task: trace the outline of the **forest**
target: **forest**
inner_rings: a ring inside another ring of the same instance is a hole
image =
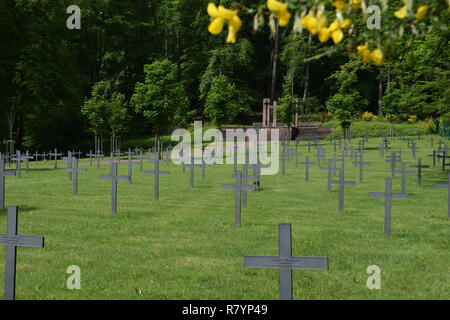
[[[402,121],[417,121],[433,119],[450,122],[450,13],[448,0],[414,1],[414,8],[421,4],[428,8],[403,24],[398,24],[402,1],[369,1],[383,6],[381,29],[370,30],[360,23],[360,37],[382,41],[383,62],[366,63],[358,57],[356,45],[335,38],[328,40],[328,34],[321,32],[319,36],[305,30],[294,32],[297,25],[293,17],[280,27],[264,12],[267,1],[216,1],[215,5],[237,9],[243,22],[236,39],[228,39],[226,32],[215,32],[210,26],[213,19],[206,0],[76,0],[0,0],[0,151],[5,151],[11,141],[17,149],[70,148],[93,148],[94,134],[107,139],[111,136],[120,136],[122,140],[170,133],[173,128],[186,127],[196,119],[215,125],[233,124],[246,125],[261,121],[262,98],[277,99],[282,106],[281,118],[291,117],[290,103],[294,97],[299,99],[298,111],[302,121],[327,121],[333,119],[345,122],[369,114],[374,117]],[[81,25],[79,29],[69,29],[66,22],[70,16],[66,8],[76,4],[81,10]],[[291,9],[295,2],[304,5],[325,3],[331,16],[330,8],[337,7],[343,1],[287,1]],[[401,36],[390,37],[395,32]]]

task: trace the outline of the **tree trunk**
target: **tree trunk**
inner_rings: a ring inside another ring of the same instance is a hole
[[[275,100],[276,80],[277,76],[277,72],[278,52],[279,32],[279,28],[278,21],[279,20],[275,19],[275,30],[274,43],[274,47],[272,57],[272,72],[271,87],[270,96],[271,102],[272,104]]]
[[[305,76],[305,82],[303,96],[303,102],[305,102],[305,101],[307,97],[309,87],[310,69],[310,63],[308,62],[306,63]],[[308,52],[312,39],[312,38],[311,34],[309,34],[308,45]],[[303,105],[303,114],[306,114],[306,107],[304,103]]]

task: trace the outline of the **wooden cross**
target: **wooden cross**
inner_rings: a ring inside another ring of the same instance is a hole
[[[406,193],[405,188],[406,190],[406,175],[409,174],[415,174],[415,172],[413,171],[407,171],[406,168],[406,163],[402,163],[402,170],[394,170],[393,172],[394,176],[396,174],[401,174],[402,176],[401,189],[401,193]]]
[[[112,214],[115,214],[117,211],[117,182],[120,180],[129,180],[128,176],[118,176],[117,173],[117,163],[111,162],[110,169],[110,176],[102,175],[100,177],[101,180],[111,180],[112,184]]]
[[[16,273],[16,260],[17,246],[43,248],[44,246],[44,237],[36,236],[23,236],[17,234],[18,226],[18,207],[14,206],[8,207],[7,234],[0,234],[0,244],[6,245],[5,274],[5,300],[15,300]]]
[[[240,171],[236,171],[238,172],[235,172],[234,176],[236,180],[236,184],[223,184],[221,188],[229,190],[234,190],[235,192],[235,223],[236,227],[240,227],[241,225],[241,199],[242,191],[247,190],[256,190],[256,188],[253,184],[252,186],[242,184],[242,172]]]
[[[448,183],[446,184],[438,184],[434,186],[437,188],[447,188],[448,190],[448,218],[450,218],[450,174],[449,172],[448,179]]]
[[[305,181],[308,182],[309,182],[309,166],[312,165],[316,165],[316,163],[309,162],[309,155],[306,155],[305,158],[305,162],[300,162],[300,165],[305,165]]]
[[[145,174],[153,174],[154,176],[154,198],[155,200],[159,200],[159,176],[162,175],[167,175],[170,173],[167,171],[160,171],[159,168],[159,156],[156,157],[156,158],[152,160],[154,163],[154,170],[150,171],[146,171]],[[142,155],[142,150],[141,152],[141,157]]]
[[[384,198],[385,200],[385,218],[384,233],[385,237],[390,237],[391,235],[391,203],[392,199],[395,199],[408,198],[408,195],[404,193],[392,193],[392,178],[387,178],[386,181],[386,188],[384,193],[374,192],[369,193],[369,197],[374,198]]]
[[[56,148],[55,147],[54,153],[50,152],[49,153],[50,158],[52,156],[53,156],[55,161],[54,166],[55,169],[57,169],[57,161],[59,156],[62,156],[62,153],[58,153]]]
[[[412,165],[411,168],[417,168],[418,170],[418,185],[421,186],[422,170],[424,168],[429,168],[429,166],[427,165],[422,165],[421,158],[418,159],[418,164],[416,165]]]
[[[73,195],[77,195],[78,183],[78,173],[83,172],[87,172],[87,169],[84,169],[78,168],[78,160],[77,158],[73,158],[71,162],[71,167],[66,169],[66,172],[73,174]]]
[[[291,224],[287,223],[280,223],[278,227],[279,239],[279,256],[244,256],[244,267],[249,268],[264,268],[279,269],[279,284],[280,300],[292,300],[293,296],[292,291],[292,269],[311,270],[328,270],[328,257],[312,257],[292,256],[292,247]]]
[[[339,212],[344,212],[344,186],[347,185],[354,185],[357,183],[354,181],[346,181],[344,177],[344,170],[341,169],[339,172],[340,173],[339,178],[339,180],[333,180],[332,179],[331,184],[335,184],[339,185]]]
[[[5,171],[5,161],[2,157],[0,160],[0,209],[2,209],[4,208],[5,200],[5,176],[15,176],[16,174],[15,172],[7,171]]]

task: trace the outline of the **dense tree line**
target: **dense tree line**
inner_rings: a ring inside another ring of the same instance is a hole
[[[278,28],[275,35],[267,25],[254,30],[254,25],[244,24],[234,45],[224,43],[227,35],[212,36],[207,30],[211,20],[206,11],[209,1],[201,0],[110,0],[78,0],[76,4],[81,8],[81,30],[70,30],[66,27],[67,9],[75,1],[67,0],[0,0],[0,150],[6,150],[7,140],[13,140],[16,148],[40,149],[53,147],[66,148],[93,148],[93,134],[120,135],[126,138],[167,133],[173,127],[187,124],[195,118],[218,123],[249,124],[260,119],[262,97],[278,98],[286,106],[292,106],[293,98],[300,98],[299,112],[307,114],[325,112],[342,105],[335,114],[362,112],[415,114],[419,118],[446,116],[450,119],[449,65],[450,57],[450,33],[448,28],[436,29],[424,34],[406,30],[403,38],[391,44],[385,55],[385,63],[381,67],[362,63],[355,55],[344,50],[326,51],[318,39],[305,32],[296,35],[286,28]],[[104,110],[104,118],[94,119],[92,110]],[[220,1],[229,8],[233,1]],[[174,113],[172,109],[174,100],[179,104]],[[280,112],[289,119],[289,109]],[[444,16],[449,26],[448,11]],[[241,2],[250,6],[254,1]]]

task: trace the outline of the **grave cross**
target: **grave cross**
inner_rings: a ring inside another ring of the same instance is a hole
[[[346,181],[344,177],[344,170],[340,170],[339,180],[333,180],[332,179],[331,184],[338,184],[339,186],[339,212],[341,212],[341,214],[344,210],[344,186],[347,185],[354,185],[357,183],[354,181]]]
[[[369,193],[369,197],[374,198],[384,198],[385,200],[385,220],[384,231],[385,237],[390,237],[391,235],[391,203],[392,199],[397,199],[408,198],[408,195],[404,193],[392,193],[392,178],[387,178],[386,181],[386,188],[384,193],[377,192],[373,192]]]
[[[87,154],[85,154],[89,157],[90,165],[91,167],[93,164],[92,158],[96,156],[96,154],[91,152],[93,151],[91,149],[90,152]]]
[[[70,151],[68,151],[68,156],[63,158],[62,160],[67,162],[67,168],[66,170],[68,173],[68,180],[72,180],[72,171],[68,170],[67,169],[71,169],[72,167],[72,160],[73,162],[72,152]]]
[[[450,174],[449,172],[448,179],[448,183],[446,184],[438,184],[434,186],[437,188],[447,188],[448,190],[448,218],[450,218]]]
[[[127,180],[130,178],[127,176],[118,176],[117,173],[117,163],[113,162],[111,162],[110,167],[110,176],[102,175],[100,177],[101,180],[111,180],[112,184],[112,214],[115,214],[117,211],[117,182],[120,180]]]
[[[355,165],[359,165],[359,182],[362,183],[363,183],[363,166],[365,165],[369,165],[370,163],[371,162],[367,162],[363,161],[363,153],[360,153],[360,157],[359,161],[354,161],[353,164]]]
[[[17,234],[18,216],[18,207],[14,206],[8,207],[7,234],[0,234],[0,244],[6,245],[5,274],[5,300],[15,300],[16,271],[16,260],[17,246],[43,248],[44,246],[44,237],[36,236],[23,236]]]
[[[244,267],[249,268],[264,268],[279,269],[279,284],[280,300],[292,300],[292,269],[313,270],[328,270],[328,257],[310,257],[292,256],[291,224],[287,223],[280,223],[278,227],[279,239],[279,256],[244,256]]]
[[[434,141],[433,135],[432,137],[431,135],[429,142],[430,140],[431,146],[432,147],[433,147]]]
[[[285,152],[280,155],[279,161],[281,161],[282,165],[282,176],[286,175],[285,174],[285,162],[290,162],[290,158],[288,153]]]
[[[300,162],[300,165],[305,165],[305,181],[308,182],[309,180],[309,166],[312,165],[316,165],[316,163],[310,162],[309,161],[309,155],[306,155],[305,158],[305,162]]]
[[[416,150],[419,149],[416,145],[416,142],[412,141],[411,144],[410,148],[411,148],[413,158],[415,159],[416,157]]]
[[[104,156],[98,148],[96,152],[97,165],[97,169],[100,169],[100,159],[104,157]]]
[[[71,167],[66,169],[66,172],[72,173],[73,175],[73,195],[77,195],[78,185],[78,174],[81,172],[87,172],[87,169],[84,169],[78,168],[78,160],[77,158],[73,158],[71,162]]]
[[[397,162],[401,162],[400,157],[400,156],[397,151],[392,151],[390,157],[389,156],[386,158],[389,158],[384,161],[386,162],[390,162],[391,164],[391,170],[393,177],[394,175],[394,170],[395,172]]]
[[[132,182],[132,167],[133,165],[137,165],[139,163],[133,163],[132,159],[133,151],[132,153],[130,148],[129,151],[124,153],[126,155],[128,155],[128,159],[126,163],[120,163],[127,165],[128,169],[128,176],[129,178],[128,183],[131,184]],[[159,158],[158,155],[157,158]]]
[[[395,177],[395,174],[401,174],[402,176],[401,189],[401,193],[406,193],[405,188],[406,190],[406,175],[409,174],[415,174],[415,172],[413,171],[407,171],[406,168],[406,163],[402,163],[402,170],[394,170],[393,173]]]
[[[21,178],[21,161],[24,160],[22,156],[20,151],[18,150],[16,150],[16,154],[15,157],[12,157],[11,160],[16,162],[16,165],[17,177]]]
[[[34,159],[34,157],[29,155],[29,151],[27,150],[24,157],[23,158],[25,159],[26,169],[26,173],[30,172],[29,171],[29,161],[30,159]]]
[[[418,159],[418,164],[416,165],[412,165],[411,168],[417,168],[418,170],[418,185],[421,186],[422,174],[422,168],[429,168],[429,166],[427,165],[422,165],[421,158]]]
[[[159,158],[158,156],[153,160],[154,164],[154,170],[150,171],[146,171],[145,174],[153,174],[154,176],[154,198],[155,200],[159,200],[159,176],[162,175],[167,175],[170,173],[167,171],[160,171],[159,168]],[[142,155],[142,150],[141,152],[141,157]]]
[[[323,148],[318,146],[317,149],[317,163],[320,168],[321,162],[322,159],[325,160],[325,157],[328,152]]]
[[[139,156],[137,157],[139,160],[140,172],[143,172],[143,161],[146,160],[151,160],[151,158],[147,157],[146,158],[143,154],[143,152],[141,149],[139,152]]]
[[[330,159],[328,161],[328,167],[321,167],[320,170],[327,170],[328,172],[328,179],[327,188],[327,192],[332,192],[332,187],[331,183],[332,179],[332,173],[340,169],[338,169],[333,167],[333,161],[334,160]]]
[[[5,161],[2,157],[2,159],[0,159],[0,209],[2,209],[4,208],[5,198],[5,176],[15,176],[16,174],[15,172],[7,171],[5,171]]]
[[[248,165],[248,169],[252,169],[253,171],[253,175],[248,177],[253,180],[253,182],[257,189],[260,189],[261,179],[261,168],[264,167],[260,162],[259,158],[258,157],[257,164],[252,164]]]
[[[384,154],[385,148],[383,144],[380,144],[379,147],[379,153],[382,158],[384,158]]]
[[[55,161],[54,166],[55,169],[57,169],[57,161],[59,156],[62,156],[62,153],[58,153],[56,148],[55,147],[54,153],[50,152],[49,151],[49,156],[53,156]]]
[[[234,175],[234,176],[236,180],[236,184],[223,184],[222,187],[224,189],[231,190],[235,190],[235,225],[238,227],[242,226],[241,225],[241,199],[242,191],[247,190],[256,190],[256,188],[253,184],[252,186],[242,184],[242,172],[240,171],[236,171]]]
[[[436,159],[438,155],[436,151],[437,150],[433,150],[433,153],[430,155],[427,156],[432,157],[433,157],[433,167],[436,167]]]
[[[204,164],[195,164],[194,158],[192,155],[191,160],[191,162],[183,165],[190,168],[190,187],[194,187],[194,168],[203,168]],[[202,161],[203,163],[203,160]]]

